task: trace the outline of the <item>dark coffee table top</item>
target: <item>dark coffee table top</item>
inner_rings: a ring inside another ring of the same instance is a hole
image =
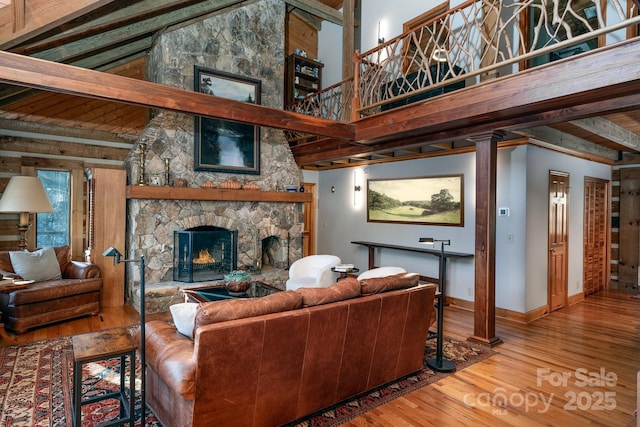
[[[223,285],[218,285],[206,287],[192,288],[188,288],[182,289],[185,295],[191,302],[201,302],[216,301],[230,299],[236,299],[262,297],[281,291],[280,289],[274,287],[261,282],[253,281],[246,292],[241,295],[230,294]]]

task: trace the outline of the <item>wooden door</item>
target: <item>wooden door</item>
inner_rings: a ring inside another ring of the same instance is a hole
[[[556,310],[565,306],[567,298],[568,240],[568,230],[567,223],[569,174],[550,170],[549,179],[549,212],[548,231],[549,237],[548,280],[548,301],[550,311]]]
[[[619,226],[618,273],[619,289],[628,290],[636,290],[639,282],[640,249],[640,168],[620,168],[620,209]]]
[[[608,236],[609,224],[608,181],[586,177],[584,184],[585,199],[584,204],[584,246],[583,269],[583,293],[588,295],[606,288],[608,277]]]
[[[125,170],[93,168],[87,170],[89,181],[89,206],[87,210],[89,214],[88,228],[87,251],[89,259],[100,267],[103,286],[101,293],[101,307],[119,307],[124,305],[125,285],[124,263],[114,264],[113,259],[102,255],[105,250],[112,246],[124,254],[125,250],[126,199],[126,174]]]
[[[315,184],[308,183],[304,183],[305,192],[311,193],[313,195],[311,202],[305,202],[303,207],[304,211],[303,249],[303,256],[315,254],[315,233],[316,209]]]

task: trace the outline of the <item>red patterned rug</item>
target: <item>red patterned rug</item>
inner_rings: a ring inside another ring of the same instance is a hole
[[[39,341],[22,346],[10,346],[0,348],[0,398],[1,405],[0,426],[61,426],[72,426],[72,394],[73,351],[70,336],[56,339]],[[117,389],[119,382],[119,373],[113,370],[118,366],[119,360],[112,359],[104,362],[87,363],[83,368],[83,391],[85,399],[90,394],[103,393]],[[105,400],[94,404],[83,405],[83,427],[95,426],[117,417],[120,405],[114,400]],[[141,409],[140,404],[141,369],[138,362],[136,372],[136,425],[140,426]],[[148,409],[145,426],[161,426],[154,414]]]
[[[39,341],[22,346],[0,347],[0,398],[1,405],[0,426],[22,426],[27,427],[72,426],[72,384],[73,356],[70,336],[56,339]],[[349,400],[290,424],[290,426],[310,427],[315,426],[337,426],[394,399],[435,382],[451,374],[434,372],[426,366],[426,360],[435,357],[436,340],[428,340],[425,349],[425,367],[417,373]],[[83,370],[83,389],[99,393],[103,390],[114,390],[119,382],[119,374],[113,370],[118,361],[113,360],[86,364]],[[445,337],[444,356],[455,363],[458,371],[495,353],[488,348]],[[117,402],[109,400],[83,406],[83,427],[89,427],[101,424],[117,416],[119,408]],[[140,426],[140,367],[138,363],[136,374],[136,426]],[[162,427],[154,415],[148,408],[145,426]]]
[[[423,361],[423,369],[417,373],[385,385],[356,397],[340,403],[310,416],[287,425],[289,427],[322,427],[337,426],[355,418],[385,403],[433,383],[451,374],[452,373],[437,373],[427,367],[426,360],[435,358],[436,350],[436,339],[427,340]],[[491,348],[478,345],[473,345],[468,342],[461,341],[445,336],[443,342],[443,354],[445,358],[454,362],[458,371],[487,358],[495,353]]]

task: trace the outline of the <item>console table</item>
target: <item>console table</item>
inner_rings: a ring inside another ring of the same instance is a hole
[[[441,253],[440,249],[430,248],[425,248],[379,243],[364,241],[353,241],[350,243],[361,245],[368,247],[369,253],[368,268],[370,269],[375,268],[374,261],[374,251],[376,248],[381,249],[388,249],[406,251],[424,253],[440,257]],[[445,251],[445,265],[447,258],[462,258],[473,257],[474,255],[470,253],[463,253],[459,252]]]

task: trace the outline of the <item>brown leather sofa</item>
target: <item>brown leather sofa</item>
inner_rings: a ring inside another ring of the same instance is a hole
[[[203,303],[199,305],[195,319],[193,340],[179,333],[172,323],[157,320],[146,323],[147,376],[146,381],[147,402],[164,426],[276,426],[293,421],[336,403],[421,369],[428,330],[433,320],[435,285],[417,285],[417,274],[406,274],[358,281],[354,278],[344,279],[329,288],[285,291],[262,298]]]
[[[35,282],[23,287],[9,287],[0,292],[0,309],[5,328],[18,334],[25,333],[30,329],[40,326],[60,321],[87,315],[97,315],[100,310],[100,294],[102,287],[101,269],[95,264],[71,260],[69,246],[54,247],[62,275],[60,279]],[[5,277],[12,277],[16,275],[12,266],[9,251],[0,251],[0,273]]]

